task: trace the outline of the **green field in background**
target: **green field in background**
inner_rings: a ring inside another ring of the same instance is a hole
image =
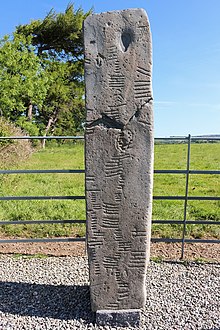
[[[0,175],[0,196],[33,196],[84,195],[84,174],[18,174],[8,175]],[[54,220],[85,219],[85,201],[58,200],[36,201],[0,201],[0,220]],[[44,150],[37,151],[27,160],[19,165],[15,169],[84,169],[84,152],[83,141],[79,142],[60,145],[50,145]],[[6,225],[0,226],[0,236],[27,237],[85,236],[85,225],[41,224],[43,225]],[[187,144],[155,144],[155,169],[186,169]],[[220,170],[220,143],[200,143],[191,145],[191,170]],[[185,196],[185,175],[173,174],[154,174],[154,196],[162,195]],[[189,196],[220,196],[220,175],[190,175],[189,186]],[[187,220],[220,220],[220,201],[188,201]],[[183,220],[184,201],[176,201],[158,200],[153,202],[153,219],[170,220]],[[201,238],[208,237],[220,237],[220,226],[194,225],[187,225],[187,237]],[[181,237],[182,226],[173,224],[167,225],[153,225],[152,232],[152,237]]]

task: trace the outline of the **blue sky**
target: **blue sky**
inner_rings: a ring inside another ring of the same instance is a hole
[[[153,83],[155,126],[155,136],[185,135],[220,134],[220,21],[219,17],[220,9],[220,0],[113,0],[109,1],[99,0],[74,0],[76,9],[80,6],[86,11],[92,7],[96,13],[105,11],[139,7],[147,10],[151,26],[153,42]],[[11,33],[16,25],[28,23],[32,19],[44,18],[52,7],[58,12],[64,11],[69,1],[65,0],[13,0],[7,1],[1,0],[0,5],[0,36]]]

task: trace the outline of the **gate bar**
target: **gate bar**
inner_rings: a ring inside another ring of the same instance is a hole
[[[85,173],[85,170],[78,169],[74,170],[69,169],[65,170],[0,170],[0,174],[39,174],[44,173],[42,174],[55,173],[74,173]]]
[[[17,221],[11,220],[6,220],[4,221],[0,221],[0,225],[16,225],[33,224],[61,224],[70,223],[86,224],[86,220],[15,220]]]
[[[187,168],[186,179],[185,194],[184,211],[183,231],[182,238],[181,255],[181,257],[179,258],[183,259],[184,255],[184,248],[185,240],[186,228],[187,210],[188,196],[189,178],[190,162],[190,158],[191,136],[189,133],[188,137],[188,141],[187,156]]]
[[[7,196],[5,197],[0,197],[0,201],[7,200],[7,201],[16,200],[84,200],[85,198],[85,196]]]

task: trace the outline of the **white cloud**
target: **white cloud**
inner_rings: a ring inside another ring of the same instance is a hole
[[[185,102],[167,101],[155,101],[154,104],[159,108],[165,108],[170,107],[170,108],[174,106],[179,106],[187,108],[207,108],[207,110],[216,110],[220,111],[220,103],[213,104],[209,103],[195,102]]]

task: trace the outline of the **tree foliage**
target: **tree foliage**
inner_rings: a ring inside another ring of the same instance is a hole
[[[31,38],[25,37],[21,35],[15,34],[13,40],[11,40],[6,36],[0,43],[0,104],[1,114],[9,118],[13,121],[17,120],[20,116],[24,116],[30,102],[37,105],[39,108],[43,106],[43,103],[46,96],[47,90],[48,77],[42,67],[40,59],[34,52],[34,50],[31,44]]]
[[[5,37],[0,44],[0,104],[1,114],[20,125],[31,133],[48,134],[74,134],[79,131],[84,120],[85,109],[84,104],[83,61],[83,46],[82,25],[85,18],[90,12],[84,13],[82,9],[74,10],[73,4],[69,4],[64,13],[57,13],[52,9],[44,19],[31,21],[29,24],[17,26],[13,38]]]
[[[82,57],[83,51],[83,42],[82,27],[83,21],[90,12],[86,13],[80,8],[74,12],[74,4],[69,4],[66,9],[64,13],[57,13],[52,9],[42,22],[42,20],[36,20],[27,25],[21,25],[17,27],[17,32],[27,36],[31,35],[33,44],[37,49],[38,55],[45,54],[46,51],[48,55],[55,57],[66,58],[67,55],[70,55],[71,61],[74,56],[77,60]]]

